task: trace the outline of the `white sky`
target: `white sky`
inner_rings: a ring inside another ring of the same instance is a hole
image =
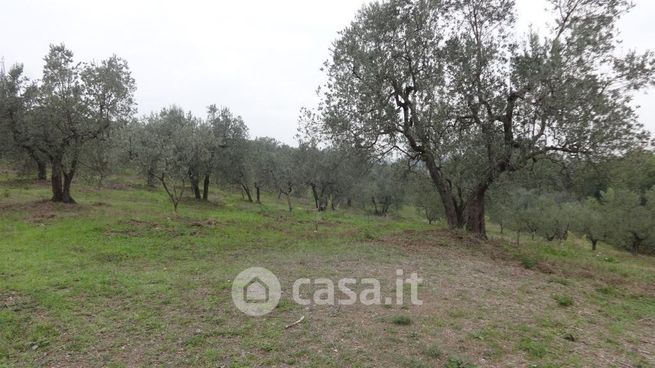
[[[114,53],[128,61],[138,88],[136,95],[140,113],[144,114],[174,103],[204,118],[207,105],[214,104],[228,106],[235,113],[243,116],[253,136],[270,136],[288,143],[294,143],[300,106],[312,107],[316,104],[315,89],[324,80],[320,68],[329,55],[329,49],[339,30],[345,27],[365,0],[317,0],[155,1],[118,0],[110,1],[72,0],[0,0],[0,55],[8,66],[16,62],[23,62],[29,77],[40,77],[43,56],[47,53],[49,44],[63,42],[75,53],[77,61],[100,60]],[[651,0],[636,0],[637,8],[620,23],[625,48],[655,49],[655,2]],[[544,0],[517,0],[521,26],[544,24],[546,4]],[[652,94],[638,97],[642,122],[655,132],[655,107]]]

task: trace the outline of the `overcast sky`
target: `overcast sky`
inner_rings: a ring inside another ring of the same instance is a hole
[[[100,60],[114,53],[128,61],[138,88],[136,95],[141,115],[171,104],[176,104],[204,118],[207,105],[214,104],[226,106],[243,116],[253,136],[269,136],[293,144],[300,107],[316,105],[315,89],[324,80],[319,68],[329,55],[329,49],[339,30],[347,25],[365,1],[359,0],[314,0],[166,1],[120,0],[106,1],[76,0],[58,1],[0,0],[0,57],[4,57],[7,66],[16,62],[23,62],[29,76],[36,78],[40,76],[43,58],[50,43],[65,43],[75,54],[78,61]],[[636,9],[620,23],[625,48],[655,49],[655,2],[651,0],[636,0]],[[545,0],[517,0],[521,27],[544,24]],[[654,90],[650,95],[640,96],[637,101],[642,107],[640,113],[642,122],[655,132]]]

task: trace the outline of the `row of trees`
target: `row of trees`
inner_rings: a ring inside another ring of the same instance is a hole
[[[516,231],[518,243],[521,235],[539,236],[551,241],[562,240],[571,232],[586,236],[595,251],[599,241],[613,244],[634,252],[655,252],[655,155],[652,151],[636,149],[621,157],[596,163],[573,161],[564,163],[542,162],[535,164],[531,170],[516,174],[498,182],[491,188],[488,200],[489,216],[492,221],[500,225],[501,230],[508,229]]]
[[[651,151],[638,148],[644,137],[630,121],[633,111],[619,100],[624,115],[616,115],[613,108],[605,112],[618,119],[610,123],[609,116],[592,118],[593,127],[609,124],[606,137],[580,120],[570,121],[571,116],[540,116],[543,129],[582,129],[577,134],[591,134],[589,155],[580,155],[572,149],[554,151],[542,157],[537,154],[527,161],[512,161],[506,172],[493,174],[479,203],[471,203],[470,194],[480,188],[474,177],[489,172],[485,158],[471,153],[477,149],[497,152],[493,141],[473,147],[463,140],[458,148],[442,137],[443,146],[417,141],[412,134],[422,134],[427,140],[438,129],[452,130],[462,119],[439,121],[444,115],[434,115],[430,126],[412,118],[414,87],[404,82],[405,97],[389,95],[397,106],[385,111],[368,110],[368,121],[357,115],[338,115],[330,106],[337,90],[329,92],[319,112],[303,111],[304,134],[297,148],[266,138],[250,139],[245,121],[227,109],[211,105],[202,119],[173,105],[141,118],[134,118],[134,82],[125,61],[115,56],[98,63],[74,63],[72,53],[61,44],[50,48],[41,80],[27,80],[20,65],[0,71],[0,121],[2,158],[32,167],[43,181],[50,167],[53,201],[73,203],[71,185],[77,173],[92,177],[100,184],[113,173],[138,172],[149,186],[162,185],[176,211],[184,196],[190,194],[198,201],[209,200],[212,185],[228,186],[240,189],[246,201],[261,203],[263,190],[285,199],[291,211],[295,198],[309,196],[318,212],[346,206],[364,207],[381,216],[410,203],[431,223],[443,219],[453,228],[468,223],[472,217],[483,224],[487,216],[504,227],[554,240],[565,238],[570,229],[586,235],[593,244],[605,240],[634,251],[654,246],[653,219],[655,175],[655,160]],[[401,13],[430,12],[415,5],[434,6],[419,1],[399,10],[384,3],[366,7],[359,17],[386,9]],[[531,143],[530,149],[513,143],[510,156],[525,154],[548,141],[554,145],[560,138],[548,134]],[[492,140],[496,133],[479,131],[486,125],[471,120],[465,133]],[[625,144],[632,142],[636,148],[621,156]],[[457,226],[453,224],[452,209],[445,199],[453,201]],[[442,150],[438,160],[426,148]],[[400,159],[391,152],[400,152],[407,157]],[[400,126],[392,121],[400,113]],[[551,108],[564,108],[553,101]],[[468,229],[474,232],[480,223]],[[556,121],[564,118],[568,125]]]
[[[249,139],[246,123],[227,108],[209,106],[205,118],[199,118],[175,105],[141,118],[135,118],[135,104],[133,98],[135,85],[126,62],[115,56],[97,63],[76,63],[72,52],[62,45],[52,45],[46,58],[42,78],[30,81],[24,74],[22,64],[14,65],[8,70],[0,68],[0,110],[1,152],[3,159],[36,170],[38,180],[46,180],[49,168],[54,202],[74,203],[71,189],[74,178],[80,174],[92,178],[100,185],[112,174],[134,171],[143,176],[149,186],[162,185],[176,211],[183,197],[190,192],[196,200],[208,200],[212,183],[237,187],[248,201],[260,203],[265,190],[285,199],[292,210],[292,198],[310,193],[316,208],[321,211],[345,205],[369,206],[377,215],[385,215],[403,201],[404,191],[399,180],[400,170],[390,163],[373,161],[365,154],[345,146],[322,148],[314,141],[301,142],[296,149],[269,138]]]
[[[641,251],[652,253],[655,251],[655,187],[643,193],[622,189],[611,189],[601,193],[600,198],[591,197],[582,201],[574,201],[566,200],[566,195],[561,193],[549,193],[541,194],[519,188],[507,197],[500,197],[495,202],[492,194],[489,217],[501,226],[501,230],[510,229],[516,232],[518,244],[522,233],[529,234],[533,239],[537,235],[550,241],[565,240],[570,232],[574,232],[587,238],[595,252],[598,242],[606,242],[629,250],[636,255]]]

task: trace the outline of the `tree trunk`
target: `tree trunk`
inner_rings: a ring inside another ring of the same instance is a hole
[[[599,240],[595,239],[590,240],[592,241],[592,250],[595,251],[597,250],[597,245],[598,241]]]
[[[256,195],[256,202],[257,204],[261,204],[260,195],[260,188],[257,183],[255,183]]]
[[[192,189],[194,193],[194,196],[196,200],[201,200],[201,194],[199,186],[199,182],[198,178],[194,176],[190,176],[190,181]]]
[[[379,212],[376,200],[374,196],[372,196],[372,202],[374,206],[375,215],[378,215],[379,217]]]
[[[28,152],[28,154],[36,164],[37,168],[37,181],[47,181],[47,160],[34,149],[28,145],[23,146]]]
[[[72,204],[76,203],[74,199],[72,197],[70,193],[70,189],[71,185],[75,172],[76,171],[72,170],[68,173],[64,172],[63,174],[64,178],[63,185],[63,202]]]
[[[241,184],[242,187],[247,197],[248,202],[250,202],[252,203],[253,201],[250,190],[245,184]]]
[[[444,209],[445,215],[449,228],[453,229],[462,227],[461,215],[458,210],[454,199],[452,193],[444,179],[439,169],[433,160],[429,157],[425,157],[423,160],[426,164],[429,173],[433,183],[439,193]]]
[[[292,212],[292,205],[290,193],[286,193],[285,195],[286,195],[289,211],[290,212]]]
[[[64,171],[63,165],[61,157],[53,157],[51,160],[52,171],[51,176],[51,183],[53,196],[51,200],[54,202],[67,203],[73,204],[76,203],[70,193],[70,189],[74,175],[76,171],[77,162],[76,158],[73,158],[69,172]]]
[[[204,178],[203,185],[203,193],[202,197],[204,201],[208,201],[209,190],[210,180],[210,175],[208,174],[206,174]]]
[[[485,189],[480,189],[467,201],[466,212],[466,227],[467,231],[483,238],[486,238],[485,209],[484,205],[485,195]]]
[[[46,181],[47,179],[47,165],[45,161],[39,160],[35,160],[37,164],[38,171],[37,176],[37,180],[40,181]]]
[[[156,177],[151,169],[148,171],[147,178],[147,187],[151,188],[155,188],[156,186]]]
[[[315,185],[314,184],[310,184],[310,185],[315,203],[315,208],[319,210],[320,210],[319,198],[317,190]]]
[[[53,195],[51,200],[54,202],[64,202],[63,188],[62,165],[60,158],[52,158],[51,161],[52,170],[51,175],[51,183],[52,191]]]
[[[633,234],[632,248],[631,251],[633,256],[638,256],[641,243],[643,240],[643,239]]]

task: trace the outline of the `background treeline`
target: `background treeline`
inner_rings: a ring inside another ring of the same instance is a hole
[[[518,244],[522,234],[531,238],[539,236],[551,241],[565,241],[570,231],[585,236],[594,251],[600,241],[616,245],[634,253],[655,251],[655,155],[649,150],[637,149],[623,156],[597,163],[589,162],[540,162],[529,170],[506,178],[492,188],[488,201],[490,219],[501,227],[501,232],[508,228],[516,233]]]
[[[104,187],[110,177],[119,178],[136,174],[146,187],[163,187],[175,211],[185,197],[207,202],[216,186],[240,191],[245,201],[262,204],[265,192],[284,200],[292,211],[298,198],[309,199],[317,211],[334,211],[349,207],[357,207],[382,217],[406,205],[411,206],[429,222],[445,221],[444,206],[424,162],[406,158],[384,158],[348,144],[321,143],[306,135],[295,148],[270,138],[251,138],[245,121],[225,107],[209,106],[205,116],[199,117],[175,105],[136,119],[134,97],[135,85],[126,62],[115,55],[98,63],[77,63],[64,45],[56,45],[46,55],[42,79],[32,81],[25,76],[21,64],[0,72],[0,132],[2,161],[15,167],[20,175],[50,181],[53,201],[74,203],[71,187],[76,176]],[[608,242],[636,253],[655,251],[655,157],[651,151],[639,148],[619,157],[599,161],[575,160],[563,155],[560,160],[535,161],[531,167],[502,177],[492,185],[486,198],[487,218],[500,226],[502,233],[511,230],[520,244],[521,237],[541,237],[549,241],[562,241],[572,232],[585,236],[595,249],[598,242]]]
[[[52,45],[46,58],[42,76],[39,80],[27,79],[20,64],[0,69],[0,151],[3,161],[17,169],[20,175],[50,181],[55,202],[74,203],[72,186],[77,176],[102,186],[108,177],[133,173],[140,175],[148,187],[162,186],[176,211],[184,196],[191,195],[198,201],[208,201],[212,184],[239,189],[247,201],[261,203],[264,191],[286,200],[291,211],[295,198],[310,196],[319,211],[347,206],[365,207],[381,216],[402,204],[405,188],[402,178],[404,171],[391,162],[372,160],[362,152],[346,147],[321,147],[314,141],[300,142],[298,147],[292,147],[270,138],[250,139],[246,123],[226,107],[208,106],[206,116],[199,117],[176,106],[170,106],[140,118],[135,117],[136,107],[133,96],[136,87],[126,62],[115,55],[98,63],[78,63],[65,45]]]

